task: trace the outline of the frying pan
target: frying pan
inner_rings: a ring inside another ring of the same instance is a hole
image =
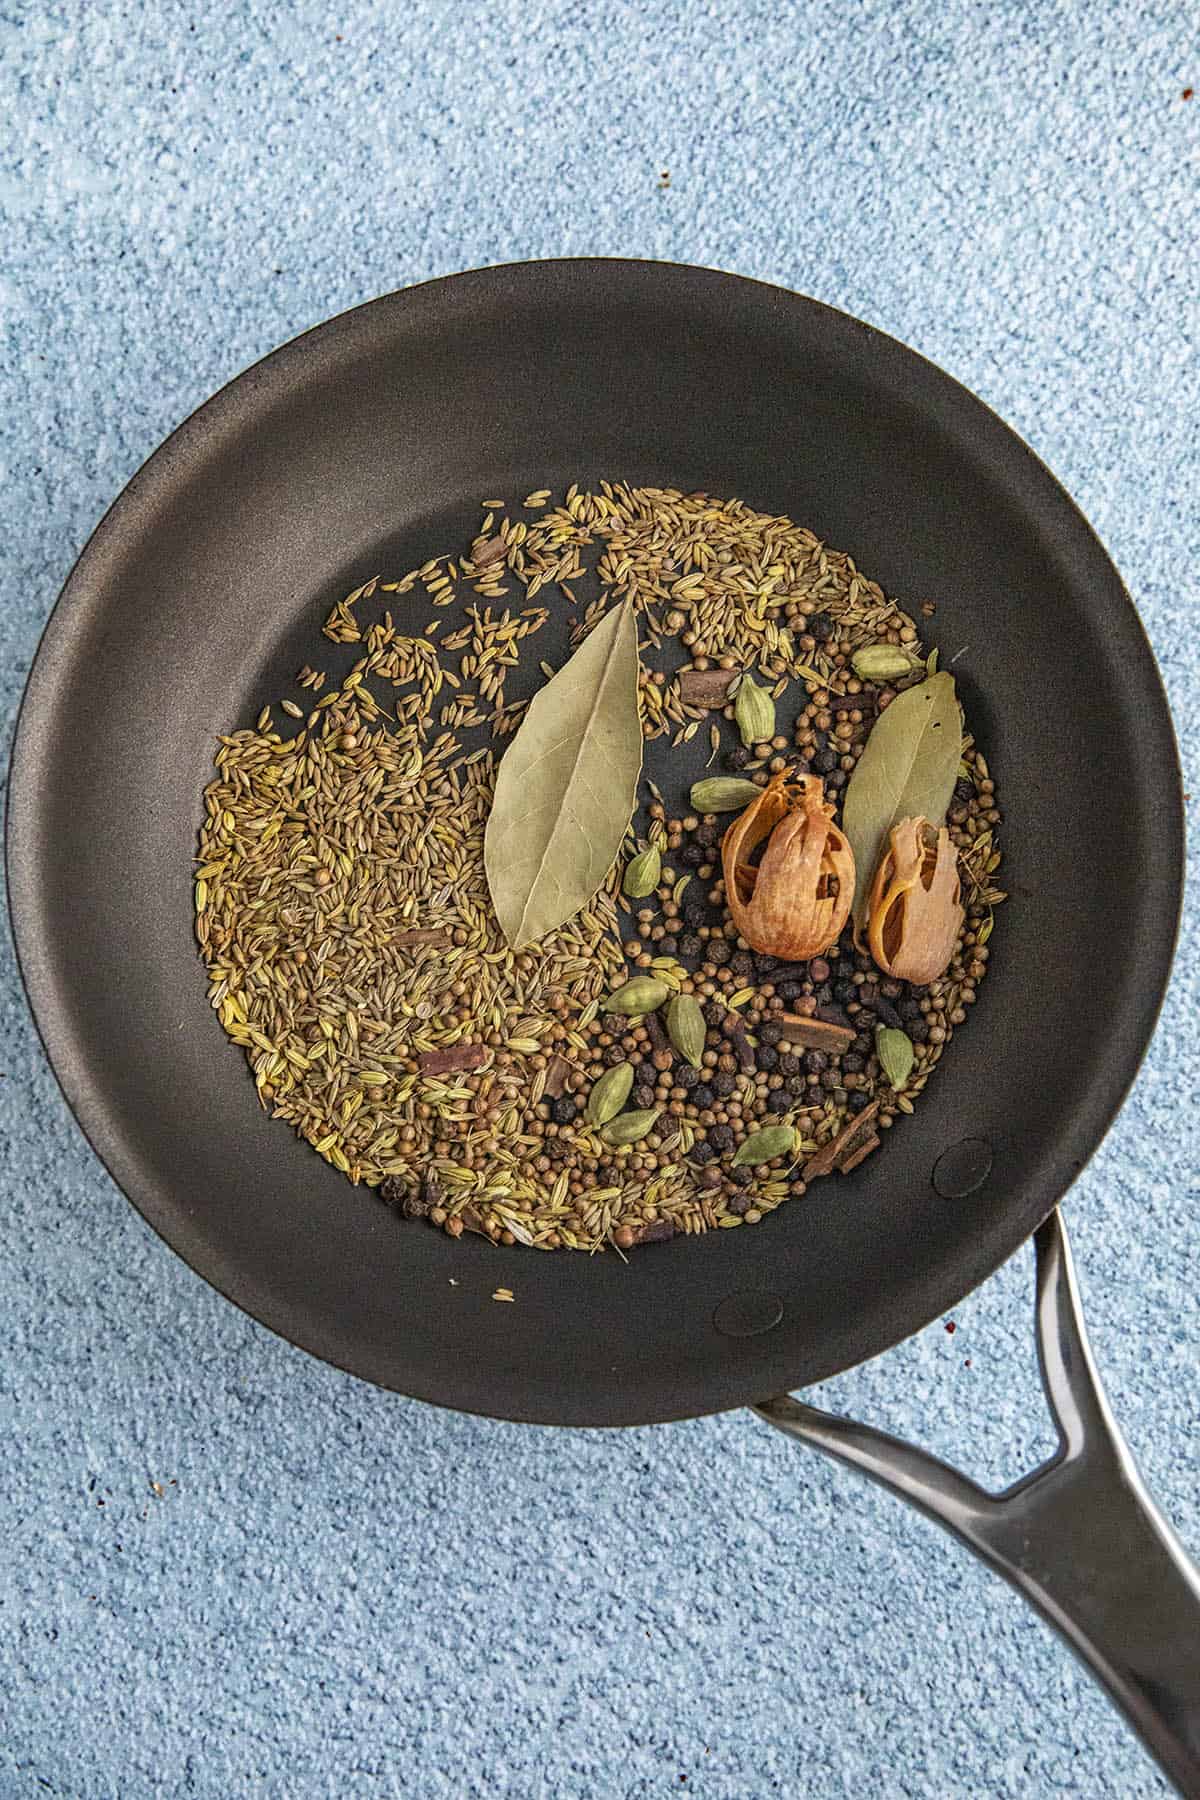
[[[1142,1488],[1108,1414],[1084,1340],[1057,1203],[1113,1119],[1147,1045],[1169,970],[1182,884],[1182,807],[1172,729],[1153,659],[1120,579],[1078,510],[1028,449],[972,395],[898,343],[810,300],[709,270],[581,259],[474,272],[388,296],[308,333],[240,376],[177,430],[136,476],[90,540],[51,618],[27,687],[10,775],[7,857],[18,957],[47,1053],[81,1126],[126,1194],[170,1245],[225,1295],[296,1344],[370,1381],[449,1407],[550,1424],[629,1425],[755,1403],[763,1418],[884,1481],[944,1522],[1023,1590],[1089,1662],[1176,1782],[1200,1794],[1200,1582]],[[979,1005],[916,1110],[863,1166],[749,1229],[663,1244],[630,1259],[511,1251],[401,1223],[253,1105],[245,1065],[209,1010],[191,931],[191,856],[214,734],[250,719],[308,657],[328,600],[382,569],[402,569],[469,535],[482,498],[609,476],[733,495],[811,526],[902,598],[936,600],[938,643],[957,652],[967,713],[1002,786],[1008,888]],[[1007,1495],[992,1497],[916,1451],[786,1397],[894,1344],[955,1304],[1037,1230],[1041,1361],[1062,1442],[1052,1462]],[[498,1278],[517,1291],[516,1306],[490,1302]]]

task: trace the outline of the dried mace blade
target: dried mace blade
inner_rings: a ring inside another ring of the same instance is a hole
[[[790,777],[786,771],[775,777],[727,831],[721,846],[727,905],[740,933],[754,950],[792,961],[805,960],[820,954],[836,941],[848,917],[855,889],[855,860],[845,836],[833,822],[834,806],[826,802],[819,776]]]
[[[907,817],[924,817],[937,826],[943,822],[950,802],[961,756],[961,718],[954,680],[950,673],[939,673],[900,694],[877,720],[847,786],[842,807],[843,823],[861,880],[854,911],[856,938],[861,942],[865,932],[871,880],[885,852],[892,827]]]
[[[908,818],[893,828],[870,891],[868,914],[868,942],[873,959],[889,976],[921,985],[937,979],[949,964],[964,920],[957,854],[945,827],[935,831],[924,818]]]

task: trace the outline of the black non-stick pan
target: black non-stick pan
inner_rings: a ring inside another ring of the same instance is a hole
[[[597,1425],[640,1424],[757,1402],[771,1421],[856,1463],[941,1517],[1022,1587],[1093,1665],[1178,1783],[1200,1793],[1200,1588],[1115,1438],[1080,1335],[1056,1205],[1114,1117],[1147,1044],[1169,969],[1181,889],[1182,808],[1169,715],[1150,651],[1117,573],[1071,501],[1027,448],[974,397],[910,351],[843,315],[774,288],[694,268],[594,260],[503,267],[391,295],[310,332],[238,378],[176,432],[131,483],[90,541],[50,621],[28,686],[11,771],[7,850],[19,959],[46,1049],[81,1125],[118,1182],[163,1238],[227,1296],[295,1343],[369,1380],[432,1402],[519,1420]],[[915,1112],[862,1167],[748,1229],[647,1248],[629,1259],[508,1251],[403,1223],[323,1163],[255,1105],[244,1063],[209,1010],[191,925],[191,862],[214,733],[248,721],[308,657],[328,601],[381,569],[404,569],[470,533],[480,498],[605,477],[730,493],[811,526],[903,599],[935,599],[938,643],[961,655],[966,708],[1003,791],[1007,887],[980,1002]],[[956,1303],[1040,1226],[1040,1342],[1063,1445],[1053,1464],[1011,1495],[991,1499],[912,1451],[778,1397],[882,1351]],[[498,1279],[516,1290],[515,1306],[490,1301]]]

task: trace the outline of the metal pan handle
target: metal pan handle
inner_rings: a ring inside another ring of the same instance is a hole
[[[1036,1325],[1043,1384],[1060,1439],[1055,1455],[1017,1485],[993,1495],[931,1455],[880,1431],[818,1410],[785,1394],[753,1408],[765,1421],[859,1470],[942,1524],[1010,1582],[1056,1628],[1109,1692],[1166,1774],[1186,1796],[1200,1796],[1200,1575],[1146,1490],[1108,1407],[1087,1341],[1065,1228],[1056,1210],[1038,1232]]]

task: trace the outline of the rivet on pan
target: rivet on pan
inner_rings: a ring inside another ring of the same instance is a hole
[[[943,1197],[953,1199],[961,1198],[975,1191],[986,1179],[992,1167],[993,1153],[991,1144],[985,1138],[971,1137],[962,1140],[944,1151],[935,1164],[932,1173],[932,1182],[937,1192]]]
[[[750,1292],[727,1296],[716,1308],[713,1315],[713,1323],[716,1329],[725,1335],[736,1338],[749,1337],[771,1330],[781,1322],[784,1314],[784,1303],[778,1295],[767,1292]]]

